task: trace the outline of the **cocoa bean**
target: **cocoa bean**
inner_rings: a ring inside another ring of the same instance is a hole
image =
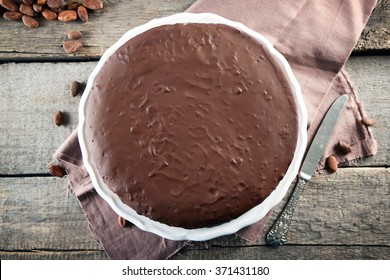
[[[44,18],[48,20],[53,20],[57,19],[57,13],[56,13],[53,11],[49,9],[45,8],[44,7],[41,13]]]
[[[60,125],[64,124],[64,116],[63,112],[59,111],[54,115],[54,123],[58,126],[62,126]]]
[[[17,4],[16,4],[11,0],[0,0],[0,5],[9,11],[14,12],[18,11],[18,7]]]
[[[73,81],[71,85],[71,95],[72,97],[76,97],[77,95],[81,94],[85,86],[85,84],[83,83],[81,83],[77,81]]]
[[[335,156],[333,155],[332,155],[328,157],[326,163],[328,171],[332,173],[337,171],[338,167],[338,162]]]
[[[80,41],[76,40],[71,40],[73,41],[65,41],[63,45],[64,50],[68,53],[74,53],[78,51],[82,48],[82,43]]]
[[[338,146],[340,150],[343,154],[347,154],[351,152],[352,150],[351,146],[345,142],[343,141],[339,141],[338,144]]]
[[[81,4],[85,7],[92,10],[98,10],[103,9],[104,5],[102,1],[100,0],[86,0]]]
[[[63,177],[67,174],[66,173],[65,169],[58,165],[52,164],[50,164],[48,168],[49,172],[52,176],[59,177]]]
[[[37,21],[32,17],[27,15],[23,15],[22,18],[22,20],[25,26],[29,28],[37,28],[39,25],[38,21]]]
[[[76,30],[70,30],[68,33],[68,38],[71,40],[76,40],[81,38],[82,37],[82,33],[80,31]]]
[[[126,227],[127,223],[127,220],[120,216],[118,216],[118,223],[121,227],[125,228],[123,227]]]
[[[361,121],[362,124],[366,126],[373,126],[376,122],[375,120],[369,117],[364,117]]]
[[[39,5],[35,3],[34,2],[33,6],[32,6],[34,11],[38,13],[41,13],[43,9],[43,6],[41,5]]]
[[[37,13],[33,10],[32,6],[26,5],[27,4],[22,4],[19,6],[19,10],[22,14],[27,15],[33,17],[37,15]]]
[[[34,1],[32,0],[22,0],[21,2],[26,5],[30,5],[29,6],[33,5]]]
[[[75,1],[72,2],[71,2],[67,5],[67,9],[70,10],[77,10],[77,9],[79,5],[79,3]]]
[[[22,19],[22,13],[18,12],[14,12],[8,11],[3,14],[4,19],[10,20],[12,21],[16,21]]]
[[[57,13],[61,12],[64,9],[65,5],[64,1],[60,0],[47,0],[47,6],[53,11]]]
[[[76,11],[72,10],[63,10],[65,11],[61,11],[58,15],[58,20],[64,22],[69,22],[77,20],[77,15]]]
[[[62,9],[64,6],[64,2],[61,0],[47,0],[47,6],[51,9]]]
[[[81,21],[86,22],[87,22],[89,18],[87,9],[83,6],[79,6],[77,9],[77,12],[79,17]]]
[[[42,6],[46,4],[47,2],[47,0],[38,0],[36,1],[38,5]]]

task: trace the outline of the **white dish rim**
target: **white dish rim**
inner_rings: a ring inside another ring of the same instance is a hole
[[[152,20],[144,24],[130,30],[121,37],[118,41],[105,51],[95,68],[88,79],[86,87],[80,101],[79,110],[78,136],[84,165],[91,178],[94,187],[97,192],[111,207],[116,213],[135,225],[142,230],[150,232],[171,240],[182,240],[203,241],[218,237],[235,233],[241,229],[253,224],[260,220],[275,206],[281,201],[287,192],[291,184],[297,176],[306,147],[307,141],[307,113],[300,86],[293,73],[292,69],[283,55],[274,48],[269,40],[260,34],[241,23],[232,21],[212,13],[201,13],[197,14],[184,12],[169,16]],[[225,24],[247,33],[254,38],[259,41],[268,49],[275,59],[280,65],[290,84],[293,91],[297,107],[298,119],[299,123],[298,130],[298,137],[294,157],[284,177],[273,192],[261,203],[232,221],[214,226],[194,229],[188,229],[170,226],[150,219],[144,216],[138,214],[131,208],[123,203],[115,193],[109,189],[100,176],[96,167],[90,159],[90,153],[85,141],[85,107],[91,88],[96,76],[108,58],[120,47],[130,39],[150,29],[158,26],[175,24],[177,23],[204,23]]]

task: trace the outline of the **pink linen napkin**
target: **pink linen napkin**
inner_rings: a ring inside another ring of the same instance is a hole
[[[308,109],[309,119],[308,129],[309,143],[331,103],[341,94],[348,94],[350,99],[336,128],[330,143],[318,168],[324,168],[324,160],[331,154],[335,154],[340,162],[348,162],[377,153],[376,143],[368,128],[361,124],[361,120],[365,115],[364,109],[349,78],[343,67],[351,53],[377,1],[373,0],[304,0],[286,1],[248,0],[244,1],[228,0],[198,0],[186,11],[195,13],[202,12],[210,12],[244,24],[267,37],[289,62],[301,86],[305,103]],[[108,205],[95,191],[83,164],[76,131],[61,145],[54,156],[67,171],[69,183],[83,210],[92,232],[111,259],[167,259],[187,244],[188,241],[171,241],[143,231],[132,225],[122,228],[118,225],[117,216]],[[238,235],[247,240],[254,241],[259,237],[269,214],[259,222],[238,232]],[[340,140],[351,145],[352,152],[347,154],[341,152],[336,145]]]

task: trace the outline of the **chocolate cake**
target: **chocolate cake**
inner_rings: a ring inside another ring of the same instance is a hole
[[[188,23],[165,25],[153,28],[129,40],[112,54],[95,77],[85,108],[85,141],[91,152],[91,158],[104,182],[121,200],[139,214],[161,223],[188,229],[214,226],[234,219],[261,203],[275,188],[283,177],[293,158],[297,142],[298,120],[296,104],[292,90],[280,67],[261,43],[247,34],[227,25],[218,24]]]

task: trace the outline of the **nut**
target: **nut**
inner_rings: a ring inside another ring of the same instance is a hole
[[[87,9],[83,6],[79,6],[77,9],[77,12],[79,17],[81,21],[86,22],[87,22],[89,18]]]
[[[14,21],[22,19],[22,13],[18,12],[14,12],[8,11],[3,14],[4,19],[5,19],[9,20]]]
[[[127,220],[120,216],[118,216],[118,223],[121,227],[125,228],[123,227],[126,227],[127,223]]]
[[[19,6],[19,10],[22,14],[27,15],[33,17],[37,15],[37,13],[33,10],[32,6],[26,5],[27,4],[22,4]]]
[[[65,169],[58,165],[52,164],[48,167],[49,172],[52,176],[59,177],[63,177],[67,174],[66,173]]]
[[[332,173],[336,172],[338,168],[338,162],[335,156],[333,155],[332,155],[328,157],[326,163],[328,171]]]
[[[18,6],[11,0],[0,0],[0,5],[9,11],[15,12],[18,11]]]
[[[49,9],[45,8],[44,7],[41,13],[44,18],[48,20],[53,20],[57,19],[57,13],[56,13],[53,11]]]
[[[345,142],[340,140],[338,143],[338,146],[341,152],[345,154],[347,154],[351,152],[352,150],[351,146]]]
[[[65,11],[61,11],[58,15],[58,20],[59,20],[63,22],[69,22],[77,20],[77,15],[76,11],[72,10],[63,10]]]
[[[61,126],[64,122],[64,116],[63,112],[59,111],[54,115],[54,122],[57,126]]]
[[[81,4],[85,7],[92,10],[98,10],[103,9],[104,6],[102,1],[100,0],[86,0]]]
[[[82,47],[82,43],[80,41],[76,40],[71,40],[73,41],[65,41],[63,45],[64,50],[68,53],[74,53],[81,49]]]
[[[37,21],[33,18],[32,17],[27,15],[23,15],[22,18],[22,20],[25,26],[29,28],[37,28],[39,25],[38,21]]]
[[[68,33],[68,38],[71,40],[76,40],[81,38],[82,37],[82,33],[80,31],[74,30],[70,30]]]
[[[363,119],[362,117],[361,123],[366,126],[373,126],[376,122],[375,120],[369,117],[364,117]]]

